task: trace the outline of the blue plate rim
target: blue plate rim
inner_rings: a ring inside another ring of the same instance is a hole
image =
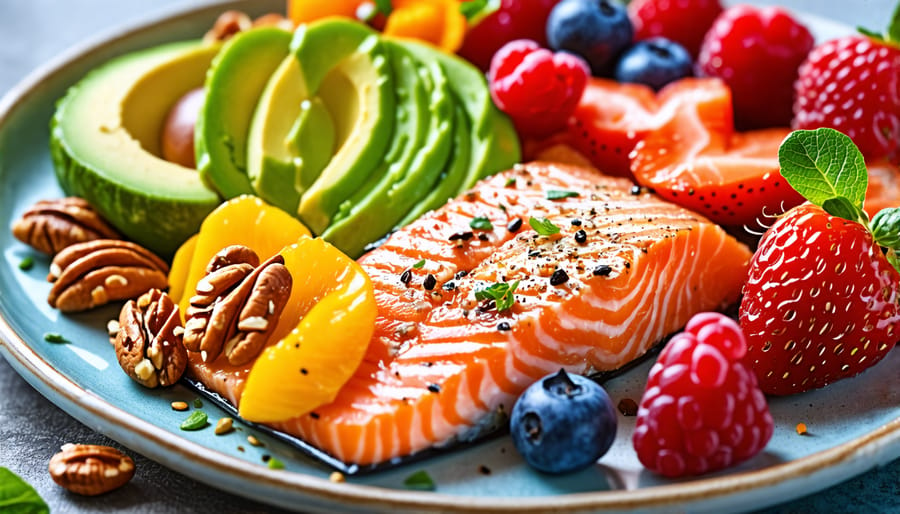
[[[216,451],[164,431],[93,394],[57,371],[20,336],[0,311],[0,352],[18,373],[45,397],[81,422],[165,466],[215,487],[285,508],[320,508],[349,507],[354,509],[388,511],[511,512],[538,512],[550,509],[562,512],[596,511],[615,512],[639,508],[647,510],[710,506],[729,506],[733,508],[758,508],[768,505],[757,497],[751,504],[743,503],[759,491],[777,490],[779,494],[768,495],[770,505],[817,491],[900,457],[900,417],[858,438],[809,456],[760,469],[633,490],[618,490],[523,498],[513,497],[483,497],[388,489],[360,484],[338,483],[302,473],[269,469]],[[0,99],[0,131],[11,116],[47,81],[97,52],[108,49],[142,33],[160,30],[171,23],[230,9],[247,9],[255,0],[216,0],[189,7],[176,7],[150,18],[96,36],[68,50],[32,72]],[[806,16],[833,25],[833,21],[815,16]],[[313,500],[316,504],[296,503]]]

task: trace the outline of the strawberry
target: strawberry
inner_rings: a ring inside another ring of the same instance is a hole
[[[868,186],[866,194],[865,209],[868,216],[873,216],[883,209],[900,205],[900,165],[895,165],[886,161],[880,161],[875,163],[867,163],[868,173]]]
[[[575,110],[563,131],[543,140],[526,140],[524,153],[530,158],[540,154],[543,149],[560,144],[568,145],[589,159],[593,165],[606,174],[632,178],[630,153],[638,142],[650,132],[665,123],[676,111],[675,107],[680,104],[694,104],[710,90],[719,91],[722,87],[711,82],[686,79],[671,83],[657,94],[651,88],[639,84],[619,83],[608,79],[591,78]]]
[[[696,88],[691,102],[682,102],[674,106],[674,112],[662,126],[646,134],[631,154],[631,170],[637,182],[656,191],[662,197],[699,213],[720,224],[738,226],[758,226],[766,216],[777,214],[803,200],[779,175],[777,154],[779,146],[788,133],[788,129],[775,128],[741,133],[734,131],[730,89],[719,79],[691,79],[680,82],[680,88],[702,83],[702,88]]]
[[[758,8],[739,4],[729,8],[718,17],[706,35],[696,64],[698,76],[718,77],[724,80],[732,90],[736,123],[742,130],[790,125],[794,95],[794,83],[798,75],[798,68],[813,47],[815,41],[809,30],[786,11],[776,7]]]
[[[695,60],[698,55],[705,34],[723,10],[721,3],[717,0],[634,0],[628,4],[628,12],[634,26],[635,40],[644,40],[660,36],[681,44]]]
[[[733,320],[717,313],[700,313],[691,318],[683,333],[677,334],[668,342],[650,371],[645,392],[640,404],[632,440],[639,459],[646,468],[669,477],[700,474],[725,468],[750,458],[763,449],[773,434],[773,420],[764,397],[746,358],[747,344],[739,326]]]
[[[887,158],[900,164],[900,4],[888,35],[883,39],[875,36],[851,35],[827,42],[814,49],[800,68],[798,80],[795,85],[796,96],[792,126],[798,129],[810,129],[824,126],[834,128],[850,136],[869,162]]]
[[[815,131],[797,131],[785,140],[779,154],[784,178],[812,202],[793,208],[766,231],[752,260],[739,315],[741,324],[748,341],[748,355],[763,391],[769,394],[786,395],[821,387],[838,380],[856,375],[879,361],[892,349],[900,335],[900,276],[896,251],[900,246],[900,208],[882,210],[870,222],[862,207],[868,178],[863,156],[848,137],[831,129],[823,128]]]

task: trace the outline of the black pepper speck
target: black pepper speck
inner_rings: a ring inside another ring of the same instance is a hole
[[[556,269],[553,273],[550,278],[550,284],[554,286],[560,285],[568,281],[569,277],[565,271],[561,269]]]
[[[411,280],[411,271],[407,269],[403,271],[400,277],[400,281],[405,285],[408,285]]]
[[[521,218],[516,218],[516,219],[512,221],[507,225],[507,229],[508,231],[513,233],[517,232],[521,229],[523,222]]]
[[[587,235],[585,231],[583,230],[579,230],[575,233],[574,237],[575,241],[580,244],[584,244],[585,243],[587,239]]]
[[[508,322],[502,321],[504,322],[500,322],[497,326],[497,329],[501,331],[509,331],[511,328]]]
[[[596,276],[609,276],[612,271],[612,267],[608,265],[605,264],[597,266],[592,273]]]
[[[434,393],[438,393],[442,390],[438,384],[430,383],[427,388],[430,392]]]

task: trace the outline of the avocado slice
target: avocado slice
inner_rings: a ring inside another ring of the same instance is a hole
[[[51,123],[50,148],[58,182],[66,194],[83,197],[127,237],[164,257],[171,256],[182,243],[199,228],[201,222],[220,202],[218,195],[205,185],[196,171],[164,160],[161,156],[161,133],[169,110],[184,94],[202,85],[208,68],[220,47],[195,41],[168,44],[118,57],[93,70],[69,90],[59,103]]]
[[[458,103],[454,110],[454,130],[452,142],[453,153],[432,189],[425,198],[415,205],[397,225],[396,228],[407,225],[425,213],[443,205],[451,198],[457,196],[465,180],[471,157],[471,145],[470,124],[465,111]]]
[[[195,153],[197,157],[197,167],[203,180],[227,199],[243,194],[255,194],[247,173],[247,135],[257,103],[272,74],[288,54],[292,33],[276,27],[261,27],[239,33],[227,41],[213,61],[205,83],[206,97],[195,127]]]
[[[450,154],[455,121],[453,117],[454,99],[442,67],[435,61],[421,62],[401,45],[385,39],[396,79],[398,96],[396,112],[395,138],[381,166],[355,194],[345,201],[322,236],[347,254],[355,257],[361,254],[367,244],[381,237],[395,226],[402,217],[427,194],[441,172]]]
[[[424,44],[404,39],[401,43],[421,61],[433,60],[441,64],[448,76],[451,87],[466,111],[471,124],[471,157],[465,180],[462,183],[459,193],[468,190],[479,180],[493,173],[508,169],[521,160],[521,153],[517,135],[511,121],[493,104],[485,77],[479,70],[459,57],[442,52]]]
[[[302,221],[314,232],[320,234],[326,229],[340,205],[360,187],[376,169],[383,158],[394,135],[395,109],[395,85],[388,52],[378,34],[363,24],[340,18],[328,18],[321,21],[298,27],[291,45],[292,54],[297,59],[307,92],[312,96],[319,96],[327,106],[334,123],[337,149],[332,158],[313,183],[302,195],[297,212]]]

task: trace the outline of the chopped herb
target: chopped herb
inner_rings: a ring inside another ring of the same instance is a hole
[[[554,190],[550,190],[546,192],[546,198],[550,200],[555,200],[567,198],[580,196],[580,193],[576,191]]]
[[[198,430],[204,428],[208,425],[208,417],[206,413],[202,411],[193,411],[189,417],[180,424],[180,429],[188,431]]]
[[[412,489],[428,491],[433,491],[436,487],[434,482],[428,473],[424,469],[413,473],[406,478],[403,483],[407,488]]]
[[[474,218],[470,221],[469,226],[474,230],[493,230],[493,225],[487,217],[480,216]]]
[[[50,512],[48,507],[44,501],[32,486],[26,482],[20,477],[5,467],[0,467],[0,511],[12,513],[48,514]]]
[[[274,457],[271,457],[268,461],[267,465],[269,469],[273,469],[276,470],[280,469],[284,469],[285,467],[284,463],[278,459]]]
[[[203,403],[201,399],[197,398],[193,400],[193,406],[198,409],[203,407]]]
[[[30,270],[34,265],[34,258],[31,256],[26,256],[19,262],[18,267],[20,270],[25,271]]]
[[[46,342],[50,343],[59,344],[67,344],[71,342],[65,338],[65,337],[58,333],[51,333],[49,332],[44,334],[43,338]]]
[[[512,177],[511,177],[507,179],[505,183],[505,187],[510,187],[515,185],[516,183],[516,178]]]
[[[413,267],[413,268],[418,269],[422,268],[426,264],[426,260],[424,259],[422,259],[414,264]]]
[[[503,311],[511,308],[515,301],[515,297],[514,292],[519,284],[518,280],[510,284],[504,282],[496,283],[486,288],[477,290],[476,289],[475,296],[478,301],[493,300],[496,304],[497,311]]]
[[[539,235],[548,236],[556,234],[560,232],[559,228],[546,218],[540,218],[530,217],[529,224]]]

